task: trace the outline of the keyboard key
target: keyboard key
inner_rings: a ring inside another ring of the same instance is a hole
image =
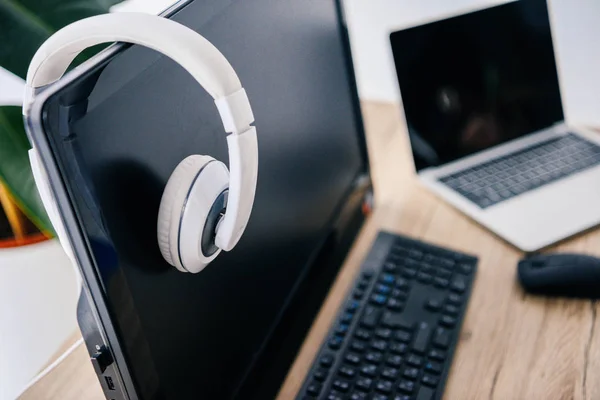
[[[328,373],[325,369],[319,368],[314,372],[313,377],[316,381],[323,382],[327,377]]]
[[[387,349],[387,342],[384,340],[375,340],[371,343],[371,347],[376,350],[383,352]]]
[[[453,280],[451,284],[451,290],[458,293],[463,293],[466,289],[466,283],[464,279],[464,278],[456,276]]]
[[[440,374],[442,371],[442,365],[438,363],[429,361],[425,365],[425,371],[429,373],[438,374]]]
[[[419,370],[416,368],[406,368],[403,373],[403,377],[407,379],[413,380],[417,379],[417,378],[419,374]]]
[[[361,375],[363,375],[369,377],[375,377],[377,373],[377,367],[374,365],[364,365],[360,370]]]
[[[357,284],[357,288],[362,290],[366,290],[368,288],[369,282],[364,280],[362,280]]]
[[[448,297],[447,302],[454,305],[460,305],[462,302],[462,298],[459,294],[451,293]]]
[[[358,365],[360,362],[360,356],[356,354],[352,353],[348,353],[344,358],[346,363],[353,365]]]
[[[402,310],[404,307],[405,303],[399,300],[393,298],[389,300],[388,299],[387,307],[389,310],[394,311],[402,311]]]
[[[444,313],[447,315],[453,316],[457,316],[459,314],[459,310],[456,306],[449,304],[444,307]]]
[[[379,394],[375,394],[374,396],[373,394],[372,400],[389,400],[389,397],[387,395]]]
[[[425,374],[427,375],[424,375],[421,381],[423,385],[434,387],[436,386],[438,382],[438,378]]]
[[[338,373],[343,376],[347,378],[353,379],[355,377],[356,373],[355,369],[346,366],[342,366],[339,370]]]
[[[418,327],[415,338],[412,348],[415,352],[420,353],[424,353],[427,348],[431,334],[431,328],[427,322],[421,322]]]
[[[410,396],[409,395],[397,394],[398,395],[394,396],[392,400],[412,400]]]
[[[449,279],[451,277],[452,273],[450,270],[446,270],[446,269],[441,268],[437,271],[436,275],[441,278]]]
[[[356,288],[353,293],[353,297],[358,300],[362,299],[365,293],[364,290],[360,289]]]
[[[351,313],[344,313],[340,319],[340,323],[344,323],[348,324],[352,321],[353,317],[353,314]]]
[[[350,400],[365,400],[367,399],[367,395],[365,393],[359,392],[355,392],[350,395]]]
[[[361,353],[365,351],[366,347],[365,343],[357,340],[355,340],[351,342],[350,347],[351,350],[356,352]]]
[[[499,181],[499,179],[493,175],[492,175],[487,178],[488,185],[489,184],[493,184]]]
[[[430,299],[431,300],[428,300],[424,307],[430,311],[436,312],[440,310],[442,306],[442,302],[436,299]]]
[[[391,254],[398,257],[405,258],[408,254],[408,250],[403,244],[401,240],[398,240],[396,244],[395,243],[391,249]]]
[[[383,267],[383,270],[389,273],[393,273],[396,271],[397,267],[397,266],[395,263],[391,262],[386,262]]]
[[[466,275],[471,274],[473,270],[473,266],[470,264],[466,263],[462,263],[458,266],[457,270],[461,273]]]
[[[434,390],[430,388],[422,386],[419,390],[415,399],[416,400],[431,400],[434,398],[434,394],[435,394]]]
[[[342,394],[338,392],[334,391],[330,391],[327,396],[326,399],[329,400],[343,400]]]
[[[347,332],[349,328],[350,327],[346,324],[339,324],[335,331],[335,334],[343,337]]]
[[[445,360],[445,354],[443,351],[437,350],[434,349],[429,352],[428,357],[432,360],[436,361],[440,361],[440,362]]]
[[[383,309],[370,306],[366,306],[360,321],[360,325],[365,328],[371,329],[376,327],[383,313]]]
[[[378,391],[385,394],[390,394],[392,391],[392,382],[386,380],[382,380],[377,382],[375,388]]]
[[[329,348],[333,350],[336,350],[340,348],[343,341],[343,339],[342,338],[338,336],[335,336],[331,338],[328,343]]]
[[[349,303],[346,309],[348,313],[353,313],[359,308],[360,304],[358,301],[354,300],[350,302]]]
[[[439,288],[447,288],[449,285],[449,280],[445,278],[436,277],[435,279],[434,277],[434,285]]]
[[[395,339],[401,342],[406,343],[410,342],[412,336],[410,332],[403,330],[398,330],[395,335]]]
[[[449,346],[450,342],[450,331],[446,329],[442,328],[437,328],[435,331],[433,341],[433,345],[440,348],[445,349]]]
[[[408,294],[404,289],[394,288],[391,293],[391,297],[397,300],[405,300],[408,298]]]
[[[411,355],[406,359],[406,363],[411,366],[416,367],[421,367],[423,360],[422,358],[416,355]]]
[[[371,338],[371,334],[367,331],[363,329],[358,329],[355,334],[355,337],[361,340],[363,340],[367,341]]]
[[[419,272],[417,276],[417,280],[422,283],[427,284],[431,283],[433,279],[433,276],[427,273],[421,272]]]
[[[320,365],[324,367],[325,368],[330,368],[332,365],[334,361],[334,359],[332,355],[330,354],[326,354],[322,356],[321,357],[319,361]]]
[[[413,325],[403,314],[394,312],[386,311],[388,312],[384,312],[383,317],[382,323],[386,326],[393,328],[402,328],[408,330],[412,329]]]
[[[493,204],[494,203],[490,200],[486,198],[482,198],[478,200],[480,201],[475,201],[475,203],[479,205],[481,208],[485,208]]]
[[[403,343],[398,343],[394,342],[390,344],[389,348],[391,353],[402,355],[406,353],[408,349],[408,348],[407,344]]]
[[[384,305],[385,304],[387,300],[387,296],[386,296],[379,294],[373,294],[370,299],[370,303],[380,306]]]
[[[435,272],[436,268],[429,262],[424,262],[424,261],[420,263],[420,272],[428,274],[431,274]]]
[[[415,277],[417,273],[415,269],[408,268],[404,268],[401,273],[403,277],[410,279],[414,278]]]
[[[396,279],[395,279],[394,275],[393,275],[386,273],[384,274],[382,274],[381,279],[380,279],[382,283],[389,285],[393,285],[394,284]]]
[[[414,259],[418,260],[422,258],[423,257],[423,253],[419,250],[415,249],[411,249],[410,251],[409,249],[409,256]]]
[[[367,392],[371,390],[373,383],[372,379],[366,378],[362,378],[357,380],[355,385],[357,389]]]
[[[321,383],[314,381],[307,386],[306,392],[310,395],[315,397],[319,395],[322,388],[322,387]]]
[[[386,364],[393,367],[399,367],[402,365],[402,361],[403,361],[402,357],[398,355],[389,355],[386,360]]]
[[[382,360],[383,356],[381,352],[368,352],[365,356],[365,360],[368,362],[375,364],[379,364]]]
[[[392,291],[392,287],[388,285],[382,284],[377,284],[375,288],[375,292],[384,295],[388,295]]]
[[[456,318],[447,315],[443,315],[440,321],[440,324],[446,327],[451,328],[455,326],[456,322]]]
[[[405,291],[409,289],[409,285],[407,280],[403,278],[397,278],[395,284],[396,288],[400,289]]]
[[[339,391],[344,393],[348,391],[350,386],[348,382],[343,380],[335,380],[332,385],[333,388]]]
[[[395,368],[389,367],[387,367],[383,369],[381,373],[381,376],[386,379],[392,380],[392,381],[396,379],[398,375],[398,370]]]
[[[392,335],[392,330],[385,328],[380,328],[375,331],[375,336],[376,336],[382,339],[389,339]]]
[[[441,259],[439,263],[441,267],[451,270],[454,268],[455,264],[456,264],[454,260],[449,258],[443,258],[445,259]]]
[[[410,394],[414,391],[415,387],[415,383],[409,380],[401,380],[398,386],[398,391],[408,394]]]

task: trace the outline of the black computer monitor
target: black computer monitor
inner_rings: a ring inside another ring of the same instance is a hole
[[[138,46],[126,46],[49,97],[44,106],[44,127],[77,216],[80,232],[87,242],[91,265],[103,289],[102,297],[82,298],[82,330],[93,322],[85,308],[104,301],[123,356],[119,369],[141,398],[194,399],[250,398],[273,395],[296,351],[345,254],[322,257],[324,249],[339,247],[342,238],[347,249],[362,219],[348,219],[360,209],[361,195],[356,202],[356,192],[369,187],[368,165],[345,28],[339,21],[339,4],[332,0],[205,0],[188,3],[171,17],[202,34],[224,53],[239,75],[254,108],[259,146],[259,172],[255,205],[245,234],[233,252],[222,254],[200,274],[183,274],[163,261],[156,240],[157,213],[163,189],[174,167],[189,154],[206,154],[227,162],[226,136],[212,100],[186,71],[165,56]],[[95,350],[91,334],[85,339],[92,354]]]

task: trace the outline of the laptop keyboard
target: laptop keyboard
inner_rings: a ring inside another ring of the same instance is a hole
[[[600,164],[600,146],[573,134],[568,134],[532,146],[511,154],[486,162],[439,179],[443,183],[484,209],[496,204],[594,166]]]

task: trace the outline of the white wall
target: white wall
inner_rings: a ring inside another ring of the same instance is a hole
[[[42,243],[18,248],[0,250],[0,400],[13,400],[59,349],[77,328],[76,315],[76,305],[78,297],[77,279],[70,262],[56,239]]]
[[[350,32],[351,42],[360,95],[364,99],[387,101],[399,101],[399,95],[389,42],[389,32],[426,21],[507,2],[499,0],[345,0],[346,16]],[[598,21],[600,14],[600,0],[549,0],[552,16],[552,22],[560,72],[561,84],[566,116],[570,122],[594,124],[600,127],[600,45],[600,25]]]
[[[0,68],[0,105],[20,105],[22,102],[23,89],[24,85],[22,80],[18,77],[9,72],[2,68]]]

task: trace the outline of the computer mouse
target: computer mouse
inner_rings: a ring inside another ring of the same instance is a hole
[[[518,263],[518,278],[525,291],[535,294],[554,296],[596,299],[600,297],[600,258],[578,254],[539,254],[525,258]]]

